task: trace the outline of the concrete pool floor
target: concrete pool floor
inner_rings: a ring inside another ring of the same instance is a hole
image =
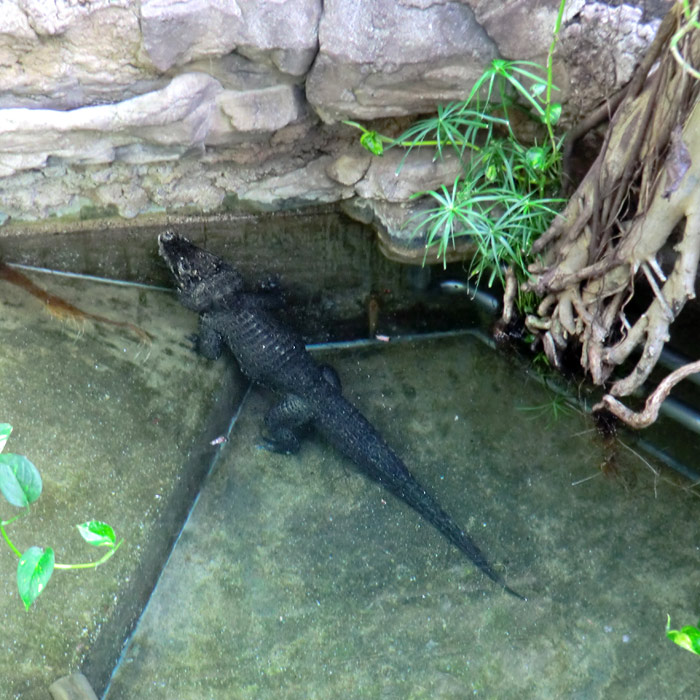
[[[28,516],[6,528],[20,550],[33,544],[55,547],[57,561],[84,561],[97,558],[75,533],[74,524],[92,518],[108,521],[126,542],[111,560],[95,571],[58,571],[29,612],[25,612],[15,588],[16,557],[8,547],[0,548],[3,648],[0,658],[0,697],[39,700],[56,678],[81,669],[100,695],[111,679],[105,700],[257,698],[595,698],[690,697],[696,686],[698,660],[665,638],[666,613],[677,628],[699,618],[697,495],[671,474],[654,471],[625,444],[600,442],[586,417],[571,409],[554,420],[549,392],[516,365],[471,336],[323,352],[321,357],[338,369],[347,396],[369,417],[414,473],[473,536],[511,586],[528,597],[527,603],[507,596],[420,519],[312,435],[295,457],[273,454],[260,448],[260,423],[270,397],[255,390],[248,394],[227,442],[217,448],[209,443],[224,433],[247,388],[230,364],[196,358],[187,339],[197,320],[167,294],[134,287],[103,287],[85,281],[42,278],[41,285],[91,312],[136,323],[154,338],[147,345],[124,329],[91,322],[58,321],[22,290],[4,284],[1,323],[7,347],[2,360],[2,416],[16,429],[4,451],[26,454],[43,474],[44,492]],[[17,512],[3,501],[0,516],[7,520]],[[210,476],[205,476],[218,448],[222,452]],[[198,498],[180,535],[181,526],[197,493]]]

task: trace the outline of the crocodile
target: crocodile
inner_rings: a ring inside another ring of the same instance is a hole
[[[307,350],[301,337],[278,320],[274,313],[280,297],[269,289],[249,291],[236,267],[171,231],[165,231],[158,236],[159,252],[173,275],[179,300],[187,308],[199,313],[199,329],[196,338],[197,350],[208,359],[217,360],[225,346],[229,348],[244,374],[252,381],[281,396],[281,401],[270,409],[265,416],[265,440],[270,450],[291,453],[298,451],[301,431],[310,424],[330,443],[354,463],[361,472],[382,485],[416,511],[464,554],[490,579],[510,594],[522,600],[527,600],[510,587],[491,565],[473,539],[460,528],[435,499],[412,475],[404,463],[367,419],[343,396],[338,376],[330,366],[318,364]]]

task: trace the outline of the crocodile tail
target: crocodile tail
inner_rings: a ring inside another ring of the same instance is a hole
[[[510,594],[522,600],[527,599],[509,587],[504,580],[492,567],[481,550],[472,538],[462,530],[454,520],[442,509],[434,498],[411,476],[409,480],[385,484],[394,494],[406,502],[455,546],[467,556],[473,564],[489,578]]]
[[[327,394],[322,401],[323,410],[316,410],[316,425],[331,443],[349,458],[367,475],[380,483],[415,510],[455,546],[463,552],[483,573],[513,596],[525,601],[525,598],[507,586],[503,579],[491,566],[477,545],[452,519],[439,505],[435,499],[416,481],[402,461],[361,413],[338,393],[331,389],[325,390],[333,395],[330,399]]]

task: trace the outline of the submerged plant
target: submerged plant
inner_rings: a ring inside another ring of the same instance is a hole
[[[575,410],[568,402],[566,397],[560,394],[554,394],[550,400],[537,405],[523,406],[517,407],[517,410],[529,414],[530,418],[537,419],[544,417],[548,419],[547,425],[549,426],[551,421],[556,422],[563,417],[573,414]]]
[[[697,627],[691,626],[685,626],[680,630],[671,630],[670,615],[667,615],[666,636],[677,645],[697,655],[700,655],[700,620]]]
[[[29,512],[29,506],[40,497],[42,489],[42,481],[38,470],[25,456],[3,452],[0,456],[0,491],[9,503],[13,506],[26,509],[25,513],[0,522],[0,532],[10,548],[19,558],[17,570],[17,583],[20,596],[27,610],[45,588],[55,569],[76,569],[95,568],[112,557],[124,540],[118,542],[111,526],[104,522],[95,520],[85,522],[76,526],[80,534],[88,544],[98,547],[108,547],[108,551],[98,561],[75,564],[67,564],[55,563],[54,549],[32,546],[22,553],[12,542],[4,528]],[[4,423],[0,425],[0,453],[12,431],[12,425]]]

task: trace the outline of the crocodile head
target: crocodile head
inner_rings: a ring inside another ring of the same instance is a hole
[[[230,299],[242,290],[243,285],[241,276],[232,266],[216,256],[196,246],[187,239],[171,231],[166,231],[158,236],[159,251],[174,277],[179,298],[183,305],[198,312],[220,308],[225,308]]]

